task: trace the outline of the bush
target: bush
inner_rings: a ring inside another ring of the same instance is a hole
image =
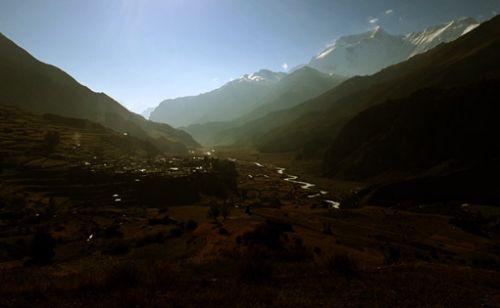
[[[223,218],[223,220],[224,222],[229,215],[230,215],[231,209],[229,205],[225,204],[224,203],[221,207],[220,205],[220,213]]]
[[[229,231],[228,230],[224,228],[220,228],[218,232],[220,235],[225,235],[225,236],[229,235]]]
[[[98,234],[98,236],[109,239],[110,238],[123,238],[123,233],[120,229],[120,225],[113,225],[106,228]]]
[[[479,268],[498,271],[500,270],[500,259],[497,258],[492,256],[484,255],[476,255],[472,257],[470,261],[471,265],[477,268]]]
[[[450,222],[451,224],[465,231],[476,235],[485,237],[489,237],[488,230],[487,226],[492,224],[496,218],[490,219],[486,218],[481,215],[481,212],[478,212],[478,214],[472,215],[468,215],[450,218]],[[497,224],[498,227],[498,221]]]
[[[55,255],[54,248],[55,244],[54,240],[50,234],[45,232],[39,232],[34,235],[31,244],[31,254],[32,262],[37,265],[46,265],[51,263]]]
[[[321,231],[325,234],[329,235],[333,235],[332,229],[330,224],[325,223],[324,225],[323,223],[323,231]]]
[[[263,245],[271,249],[279,249],[283,248],[282,237],[285,238],[285,232],[289,232],[293,231],[292,227],[289,223],[280,221],[268,220],[266,222],[256,226],[254,230],[243,234],[242,239],[243,243],[250,245]]]
[[[357,275],[358,270],[358,264],[356,260],[352,256],[348,254],[337,254],[327,259],[327,263],[328,269],[331,274],[336,274],[349,279]]]
[[[49,153],[53,152],[55,148],[60,142],[60,136],[59,132],[55,131],[48,131],[45,133],[44,140],[46,148]]]
[[[256,258],[249,256],[241,261],[239,268],[240,277],[244,282],[259,284],[271,281],[275,270],[272,262],[261,258]]]
[[[148,224],[151,225],[168,225],[174,222],[170,219],[168,215],[167,216],[157,219],[159,218],[154,218],[148,219]]]
[[[221,213],[219,206],[216,204],[211,204],[207,215],[209,219],[210,218],[214,219],[215,222],[217,222],[217,219]]]
[[[148,235],[147,235],[137,241],[136,246],[137,247],[141,247],[146,246],[152,244],[160,244],[164,243],[165,239],[165,237],[163,233],[156,233],[158,234]]]
[[[392,245],[388,244],[385,253],[385,258],[384,262],[387,266],[388,265],[394,264],[399,262],[401,258],[401,253],[399,247],[396,247]]]
[[[193,220],[189,220],[185,223],[184,227],[187,231],[191,231],[195,230],[198,226],[197,222]]]
[[[176,227],[170,230],[170,237],[173,238],[181,237],[182,236],[184,232],[182,228],[180,227]]]
[[[131,248],[129,243],[122,241],[118,241],[120,242],[114,242],[109,244],[107,248],[106,246],[102,251],[103,254],[112,255],[122,255],[126,254],[130,252]]]
[[[294,237],[292,243],[294,244],[290,245],[289,245],[288,249],[285,254],[282,255],[282,259],[286,261],[304,261],[312,258],[313,257],[312,253],[308,250],[304,244],[302,239],[298,237]]]
[[[115,266],[108,272],[103,280],[101,288],[114,289],[123,289],[137,287],[142,283],[143,277],[141,270],[134,264],[122,264]]]

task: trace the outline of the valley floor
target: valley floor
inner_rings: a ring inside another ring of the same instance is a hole
[[[60,208],[55,207],[49,215],[23,220],[23,225],[11,225],[5,212],[1,219],[0,245],[4,246],[0,266],[0,307],[87,307],[92,305],[98,307],[268,307],[272,306],[285,307],[429,307],[491,307],[500,306],[500,238],[497,233],[479,235],[468,232],[452,223],[453,217],[443,214],[420,213],[370,206],[346,209],[324,201],[357,187],[358,183],[348,183],[336,192],[332,188],[335,183],[326,180],[314,183],[320,185],[304,189],[298,184],[285,180],[295,169],[277,172],[285,160],[252,155],[233,157],[238,173],[238,194],[230,195],[226,198],[204,195],[198,200],[184,205],[176,203],[141,205],[138,200],[126,205],[83,208],[74,213],[70,203]],[[36,265],[22,250],[23,244],[30,232],[29,223],[38,224],[41,219],[54,240],[54,259],[45,266]],[[225,209],[225,217],[208,217],[209,208]],[[2,189],[4,193],[15,185],[6,186],[4,177]],[[315,178],[304,178],[312,183]]]

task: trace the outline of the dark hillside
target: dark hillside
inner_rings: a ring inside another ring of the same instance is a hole
[[[146,120],[140,116],[129,111],[111,98],[102,93],[95,93],[58,68],[41,62],[35,59],[31,55],[4,36],[0,34],[0,104],[15,106],[31,112],[40,113],[51,113],[74,118],[85,119],[102,124],[119,132],[126,132],[136,137],[156,143],[163,151],[174,152],[183,152],[188,147],[196,147],[197,143],[185,132],[174,129],[168,125],[151,122]]]

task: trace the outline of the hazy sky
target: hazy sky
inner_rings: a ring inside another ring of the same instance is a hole
[[[139,112],[147,107],[157,105],[162,99],[196,94],[218,87],[233,78],[265,68],[279,70],[307,62],[327,44],[342,35],[365,31],[378,24],[391,33],[403,33],[464,16],[488,19],[500,10],[500,0],[268,0],[39,0],[0,0],[0,31],[42,61],[58,66],[95,91],[105,92],[133,111]]]

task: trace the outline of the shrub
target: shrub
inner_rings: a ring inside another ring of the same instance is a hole
[[[152,244],[160,244],[164,243],[165,239],[165,237],[163,233],[156,233],[158,234],[148,235],[147,235],[137,241],[136,245],[137,247],[141,247],[146,246]]]
[[[498,271],[499,269],[500,271],[500,259],[497,258],[492,256],[486,255],[482,255],[478,254],[478,255],[473,256],[470,261],[471,265],[477,268],[479,268]]]
[[[176,227],[170,230],[170,237],[173,238],[181,237],[182,236],[184,232],[182,228],[180,227]]]
[[[210,218],[214,219],[215,222],[217,222],[217,219],[221,213],[219,206],[216,204],[212,204],[209,209],[207,216]]]
[[[225,204],[224,203],[221,207],[220,205],[220,213],[223,218],[223,220],[224,222],[229,215],[230,215],[231,209],[229,205]]]
[[[148,219],[148,224],[151,225],[168,225],[174,222],[169,218],[168,214],[167,216],[157,219],[159,218],[152,218]]]
[[[219,229],[218,233],[221,235],[225,235],[225,236],[229,235],[229,231],[226,229],[222,227],[222,228]]]
[[[47,150],[49,153],[53,152],[55,148],[60,142],[60,136],[59,132],[55,131],[47,131],[45,134],[44,138],[44,142]]]
[[[124,241],[119,241],[117,242],[113,242],[103,249],[102,252],[103,254],[112,255],[121,255],[129,253],[131,249],[130,244]]]
[[[321,248],[316,246],[315,248],[314,246],[313,252],[317,255],[321,255],[322,253],[322,252]]]
[[[356,260],[352,256],[348,254],[336,254],[332,257],[327,258],[327,263],[328,269],[331,274],[336,274],[349,279],[357,275],[358,270],[358,264]]]
[[[274,271],[274,267],[272,262],[257,257],[247,256],[241,260],[239,268],[240,277],[244,282],[259,284],[271,281],[273,276]]]
[[[384,262],[387,266],[388,265],[394,264],[399,262],[401,258],[401,253],[399,247],[396,247],[392,245],[388,244],[387,247],[387,249],[385,251],[385,258]]]
[[[324,224],[323,225],[323,231],[321,231],[325,234],[329,235],[333,235],[332,228],[331,230],[331,225],[326,223]]]
[[[54,248],[55,244],[54,240],[50,234],[45,232],[37,232],[34,236],[31,242],[31,254],[32,262],[37,265],[46,265],[51,263],[55,255]]]
[[[122,264],[112,267],[103,279],[102,288],[113,289],[123,289],[137,287],[142,283],[143,277],[141,270],[134,264],[130,263],[125,263],[127,264]]]
[[[120,229],[120,225],[111,225],[100,232],[99,236],[103,237],[104,238],[121,238],[123,237],[123,233]]]
[[[273,220],[269,220],[264,223],[257,225],[253,231],[247,232],[242,236],[243,243],[248,245],[252,245],[256,244],[265,246],[272,249],[279,249],[283,248],[283,243],[282,245],[281,239],[285,237],[285,232],[293,231],[292,227],[289,223],[285,222],[277,221]]]
[[[478,214],[464,216],[454,217],[450,219],[450,223],[455,226],[465,231],[476,235],[485,237],[489,237],[487,227],[492,221],[492,219],[489,219],[482,216],[480,211]]]
[[[282,260],[289,261],[304,261],[309,259],[313,257],[312,253],[308,250],[304,244],[302,239],[298,237],[294,237],[292,243],[292,245],[289,245],[287,250],[285,254],[282,255]]]
[[[191,231],[195,230],[198,226],[197,222],[193,220],[189,220],[185,223],[184,227],[187,231]]]

